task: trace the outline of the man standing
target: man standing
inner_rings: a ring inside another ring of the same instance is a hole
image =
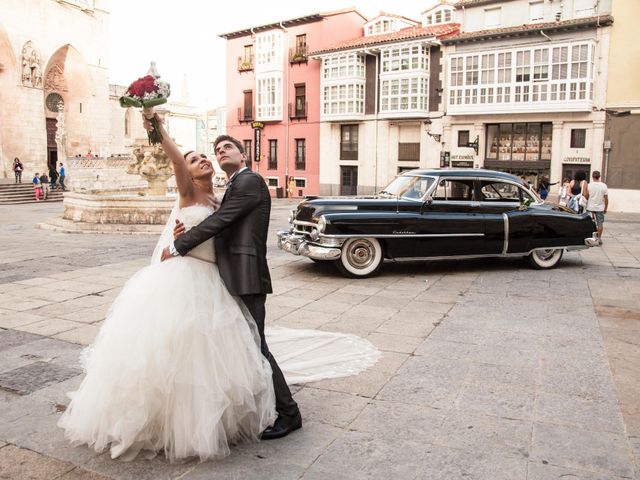
[[[261,351],[271,364],[278,417],[273,426],[263,431],[262,440],[282,438],[303,425],[297,403],[293,399],[282,372],[268,349],[264,334],[266,294],[272,293],[271,281],[266,258],[266,244],[271,205],[271,198],[264,180],[246,166],[246,156],[242,143],[233,137],[222,135],[215,140],[214,148],[218,162],[229,178],[227,189],[218,210],[194,228],[184,233],[184,224],[178,223],[174,228],[174,243],[165,249],[162,256],[163,261],[171,256],[185,255],[196,246],[213,237],[220,276],[231,294],[240,298],[248,309],[257,325],[261,342]]]
[[[66,172],[63,163],[60,163],[60,170],[59,177],[60,187],[62,191],[66,190],[65,184],[65,180]]]
[[[23,170],[24,168],[21,162],[18,157],[15,157],[14,161],[13,170],[14,168],[15,182],[16,184],[21,183],[22,183],[21,179]]]
[[[586,209],[592,216],[597,226],[599,244],[602,245],[602,240],[604,217],[608,208],[608,189],[606,184],[600,181],[601,176],[599,171],[593,171],[592,176],[592,181],[588,186],[588,193],[586,194],[588,201]]]

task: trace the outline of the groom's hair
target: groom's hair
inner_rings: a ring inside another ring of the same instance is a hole
[[[229,141],[235,145],[241,153],[245,154],[245,150],[243,144],[237,139],[231,136],[227,135],[220,135],[215,139],[214,144],[214,150],[216,149],[218,144],[223,141]]]

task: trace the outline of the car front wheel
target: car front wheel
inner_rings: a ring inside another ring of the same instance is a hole
[[[348,240],[343,244],[341,256],[336,262],[337,267],[341,273],[349,277],[356,278],[363,278],[372,276],[376,274],[382,265],[383,261],[383,252],[380,242],[374,238],[356,238]]]
[[[531,266],[536,269],[549,269],[555,267],[560,261],[563,255],[563,249],[542,249],[538,250],[535,250],[526,258]]]

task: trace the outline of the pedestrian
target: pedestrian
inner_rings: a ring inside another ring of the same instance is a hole
[[[49,191],[49,179],[45,172],[40,177],[40,181],[42,189],[43,199],[44,200],[48,199]]]
[[[15,184],[22,183],[21,179],[23,170],[24,168],[18,157],[14,157],[14,163],[13,167],[15,176]]]
[[[577,213],[582,213],[586,205],[586,199],[588,195],[588,184],[586,180],[587,176],[583,170],[580,170],[575,173],[574,178],[569,185],[568,193],[569,199],[568,197],[567,207],[572,209]]]
[[[51,163],[49,170],[49,174],[51,190],[54,190],[58,187],[57,183],[59,175],[58,174],[55,163],[53,163],[52,165]]]
[[[568,198],[570,181],[568,178],[564,178],[562,182],[562,188],[561,188],[559,204],[566,207]]]
[[[592,182],[589,184],[587,196],[588,200],[586,210],[592,215],[597,227],[599,245],[602,245],[602,239],[604,218],[608,208],[608,188],[606,184],[600,180],[601,175],[599,171],[594,171],[592,174]]]
[[[32,182],[34,186],[35,197],[36,201],[40,201],[40,197],[42,196],[42,185],[40,181],[39,174],[40,173],[36,172],[32,180]]]
[[[61,190],[66,190],[65,181],[66,173],[65,168],[62,162],[60,164],[59,181]]]
[[[550,183],[548,179],[546,177],[542,177],[538,182],[538,186],[536,190],[542,199],[542,200],[546,200],[548,196],[550,188],[550,186],[557,184],[559,182]]]

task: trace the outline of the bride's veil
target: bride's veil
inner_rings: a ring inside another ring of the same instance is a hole
[[[151,259],[151,264],[159,264],[161,261],[162,250],[169,245],[173,240],[173,230],[179,210],[179,196],[177,196],[173,207],[169,217],[154,249]]]

